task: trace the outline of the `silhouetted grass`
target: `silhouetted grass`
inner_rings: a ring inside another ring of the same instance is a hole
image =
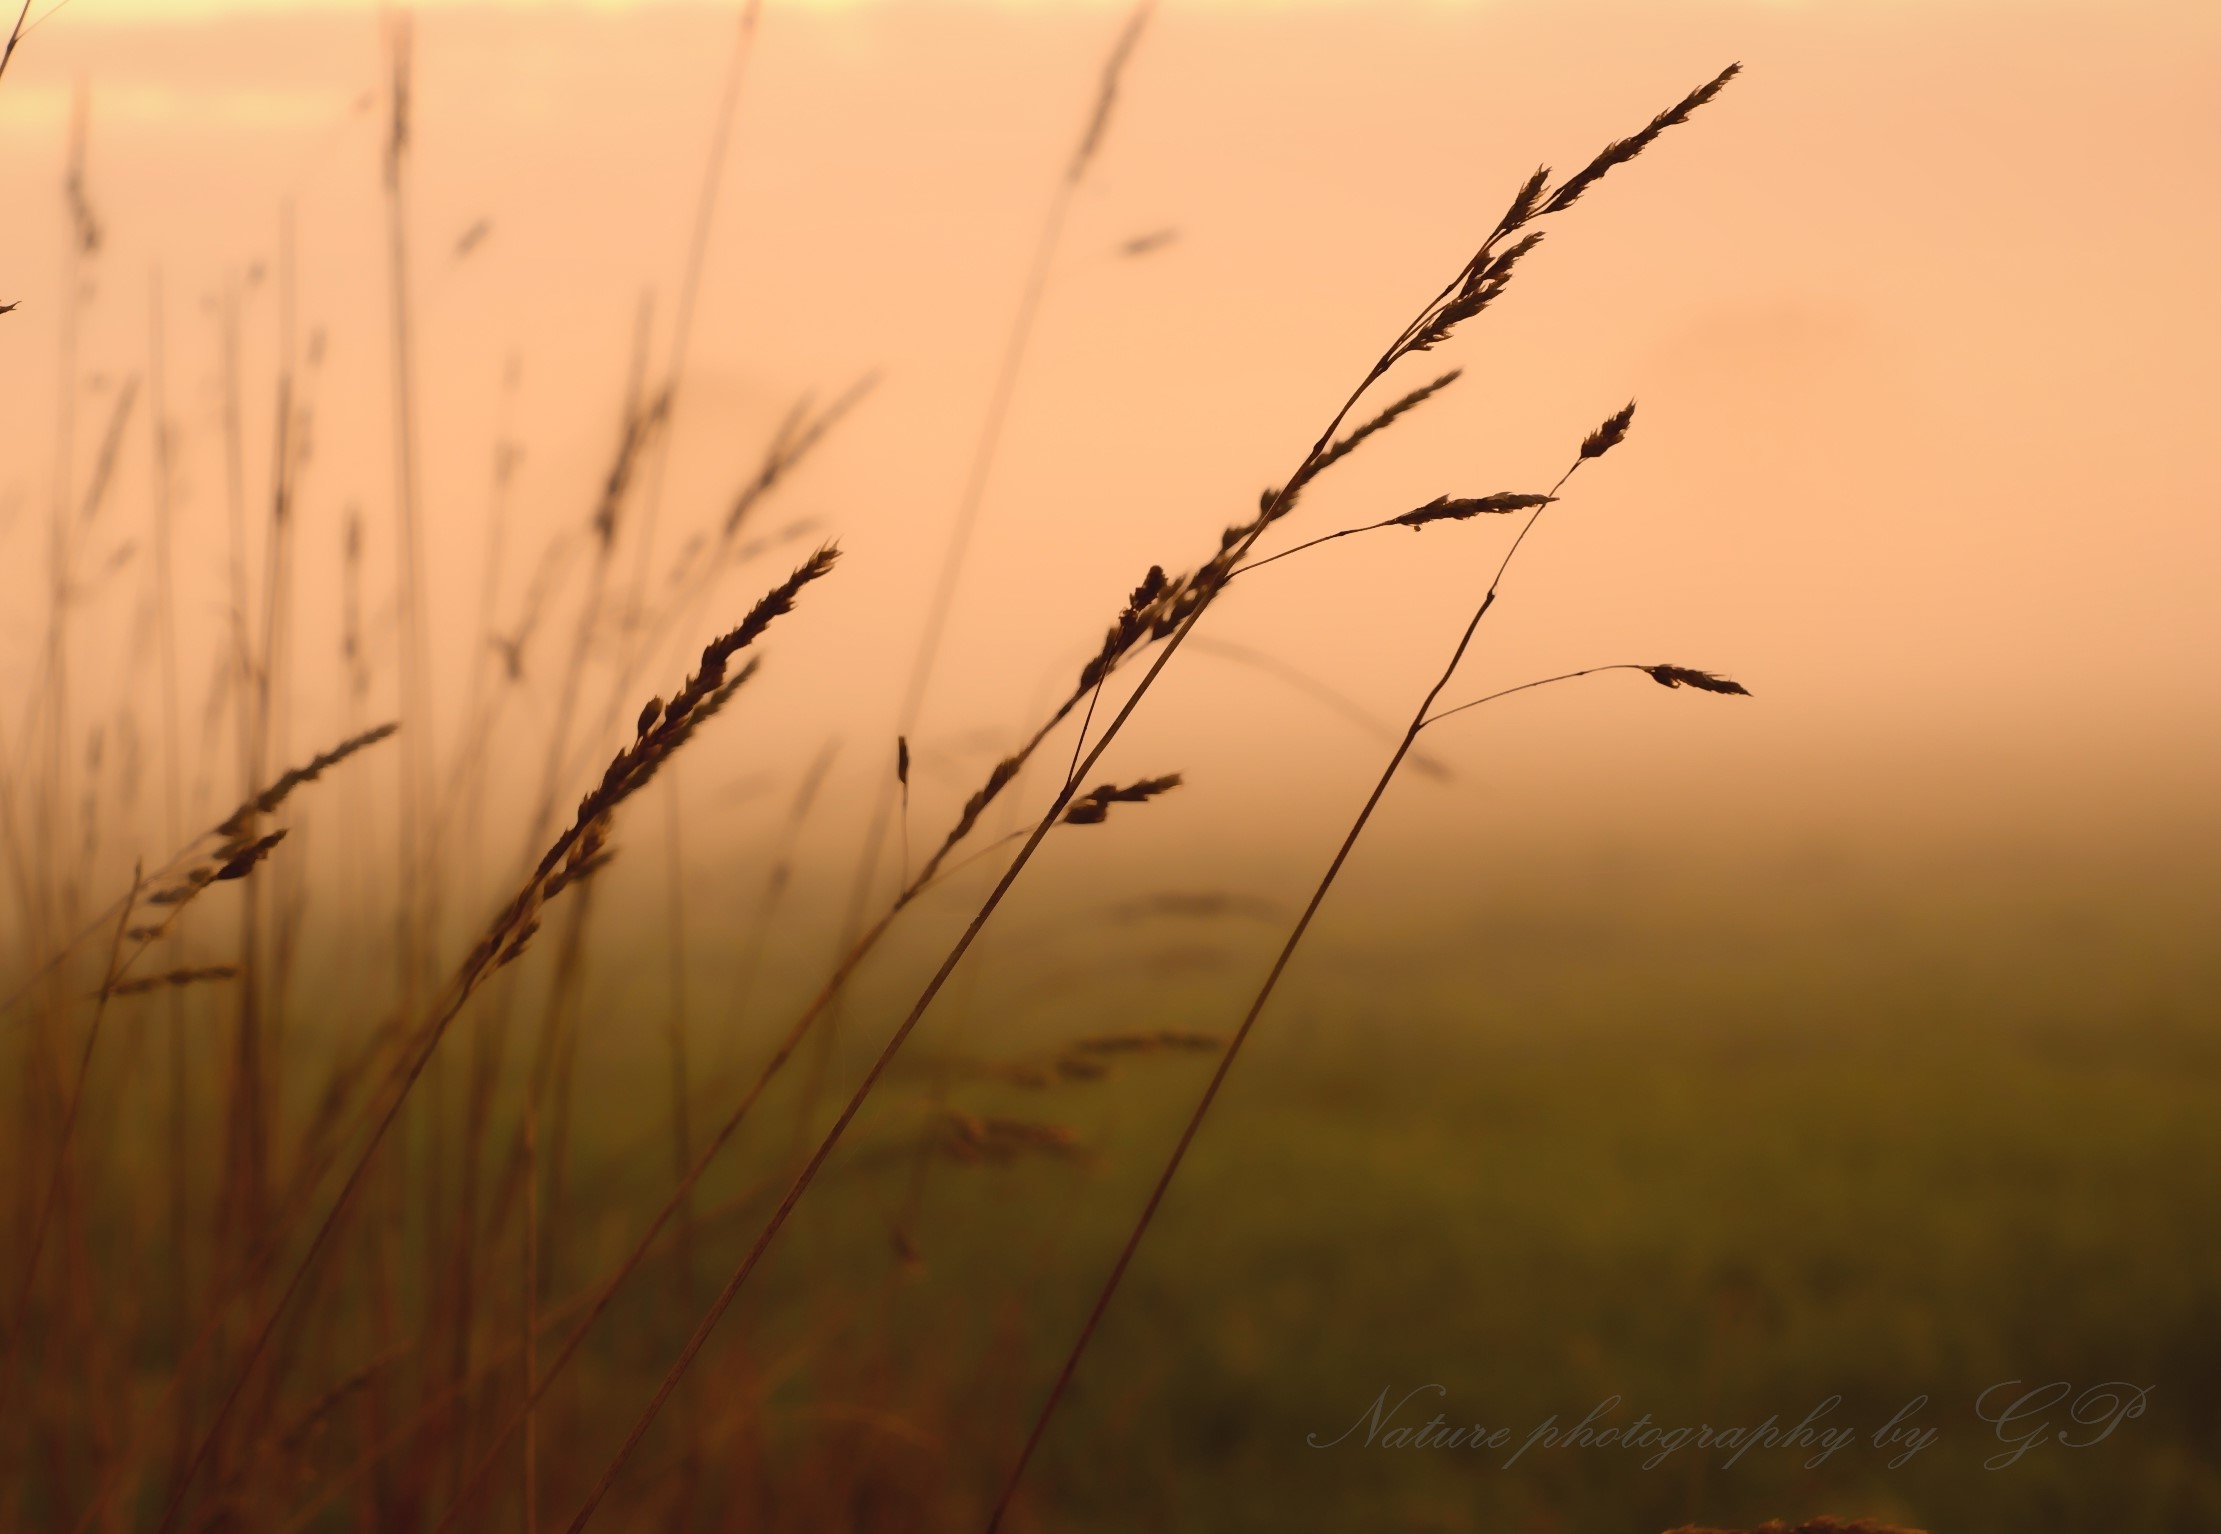
[[[657,881],[629,881],[638,799],[738,697],[764,639],[836,565],[824,543],[645,702],[643,678],[714,621],[735,570],[816,530],[762,522],[874,385],[791,407],[666,567],[658,516],[723,162],[759,10],[748,0],[713,122],[663,367],[646,300],[614,445],[570,513],[511,504],[515,448],[501,428],[470,654],[434,655],[426,520],[461,513],[419,495],[418,419],[439,409],[411,298],[412,57],[407,17],[387,21],[382,162],[392,385],[391,602],[369,593],[374,516],[299,522],[318,342],[294,335],[291,199],[282,208],[270,458],[249,463],[244,274],[210,303],[221,355],[206,421],[176,417],[158,275],[144,357],[153,558],[134,621],[151,637],[164,764],[159,849],[104,908],[141,818],[100,778],[98,721],[140,706],[84,692],[73,642],[110,619],[92,536],[122,537],[141,373],[128,373],[77,466],[78,315],[103,252],[80,98],[59,189],[67,219],[60,429],[34,687],[0,756],[8,909],[0,1291],[0,1530],[316,1530],[616,1527],[809,1531],[1661,1528],[1695,1519],[1794,1534],[1957,1528],[2203,1530],[2221,1524],[2218,1249],[2191,1211],[2217,1196],[2210,952],[2165,915],[2198,902],[2093,882],[2127,925],[2060,936],[2027,880],[1844,879],[1824,930],[1786,932],[1777,884],[1566,890],[1559,865],[1514,866],[1485,898],[1447,886],[1351,919],[1328,954],[1312,922],[1425,731],[1481,703],[1607,671],[1730,699],[1742,683],[1673,662],[1595,664],[1440,707],[1535,519],[1564,515],[1571,474],[1628,439],[1632,404],[1589,433],[1552,487],[1452,489],[1419,506],[1289,541],[1319,479],[1452,390],[1462,370],[1404,383],[1421,355],[1461,343],[1540,251],[1541,228],[1721,92],[1732,66],[1562,180],[1538,169],[1442,288],[1388,341],[1292,468],[1185,563],[1149,567],[1037,716],[910,860],[913,747],[1067,218],[1098,159],[1152,5],[1143,0],[1113,39],[1042,221],[916,640],[862,651],[905,681],[864,807],[828,787],[837,746],[792,717],[731,724],[776,780],[762,856],[710,890],[683,881],[703,786],[665,800]],[[1405,725],[1401,679],[1354,699],[1265,654],[1218,646],[1385,735],[1390,758],[1307,904],[1185,846],[1152,858],[1138,889],[1029,890],[1029,931],[982,976],[974,944],[1050,834],[1100,850],[1198,800],[1171,759],[1113,777],[1101,760],[1236,578],[1307,580],[1321,628],[1360,627],[1401,593],[1350,590],[1318,549],[1360,534],[1427,552],[1504,530],[1502,565]],[[1661,1470],[1566,1451],[1522,1463],[1314,1442],[1343,1431],[1382,1390],[1435,1389],[1472,1421],[1523,1427],[1563,1412],[1721,1423],[1834,1398],[1867,1428],[1926,1390],[1942,1438],[1912,1459],[1676,1456]],[[2096,1451],[1989,1471],[1978,1394],[2003,1378],[2147,1383],[2165,1404]],[[826,1082],[842,1008],[895,1024],[829,1124],[789,1065],[815,1032]],[[339,537],[338,638],[323,667],[295,633],[303,540]],[[198,734],[183,708],[178,615],[209,610],[225,630]],[[327,776],[400,731],[389,828]],[[184,520],[176,447],[208,434],[222,528]],[[964,1037],[912,1038],[966,956],[979,1021]],[[806,823],[860,830],[861,866],[831,895]],[[282,772],[305,700],[350,721],[337,744]],[[434,737],[434,672],[468,673],[458,736]],[[189,772],[238,808],[187,840]],[[896,890],[880,893],[881,844],[899,803],[905,851]],[[1878,909],[1941,939],[1891,945],[1861,926]],[[343,872],[322,861],[311,825],[355,831]],[[968,914],[946,903],[975,863],[996,881]],[[767,1111],[792,1111],[802,1141],[746,1132]],[[400,721],[362,727],[388,686]]]

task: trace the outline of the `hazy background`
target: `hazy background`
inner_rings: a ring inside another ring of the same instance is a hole
[[[2211,409],[2221,214],[2200,194],[2221,148],[2221,23],[2202,5],[1809,5],[1169,5],[1150,30],[1067,234],[920,737],[920,822],[935,825],[1074,664],[1147,564],[1188,565],[1292,462],[1365,359],[1457,262],[1535,161],[1573,164],[1733,58],[1748,68],[1728,98],[1556,228],[1514,295],[1447,354],[1468,380],[1317,496],[1288,535],[1385,516],[1440,494],[1541,487],[1593,424],[1631,394],[1643,406],[1631,444],[1542,526],[1459,693],[1604,660],[1672,660],[1741,676],[1758,701],[1713,708],[1621,676],[1472,717],[1431,743],[1460,778],[1405,789],[1380,841],[1413,850],[1419,821],[1656,835],[1668,820],[1794,839],[2212,835],[2217,460],[2196,447]],[[769,6],[741,105],[677,418],[657,567],[715,518],[789,403],[883,369],[884,385],[760,523],[838,534],[849,560],[777,650],[755,699],[749,767],[794,766],[827,735],[844,738],[843,774],[874,773],[1038,217],[1069,152],[1119,12],[1089,5]],[[36,663],[43,519],[53,485],[62,162],[72,89],[90,92],[88,194],[105,239],[87,268],[72,476],[80,494],[116,386],[146,366],[150,271],[167,285],[189,692],[218,662],[224,549],[213,295],[243,283],[249,504],[266,496],[278,200],[298,200],[300,331],[327,344],[306,386],[315,453],[300,483],[297,746],[340,725],[314,675],[337,648],[336,573],[344,508],[362,508],[370,595],[391,599],[391,404],[379,183],[378,30],[370,10],[285,7],[178,17],[78,0],[21,48],[0,96],[0,197],[8,208],[5,455],[6,671],[17,689]],[[661,358],[734,19],[731,7],[436,7],[419,17],[412,178],[433,635],[450,742],[475,620],[496,439],[519,446],[497,610],[508,627],[546,543],[582,525],[613,446],[639,304],[648,294]],[[1344,543],[1263,576],[1216,613],[1204,636],[1269,651],[1388,718],[1422,690],[1501,541],[1494,525]],[[1252,844],[1251,816],[1349,806],[1378,744],[1273,679],[1197,654],[1105,765],[1191,775],[1178,809]],[[149,473],[143,413],[125,440],[107,536],[142,542]],[[130,626],[88,622],[76,645],[120,676]],[[390,599],[369,707],[392,709]],[[1137,260],[1115,246],[1167,226],[1179,239]],[[112,612],[144,581],[144,560],[110,579]]]
[[[2221,914],[2221,460],[2208,447],[2221,351],[2221,16],[2210,4],[1166,1],[1125,74],[1108,136],[1072,211],[917,733],[908,833],[913,865],[1099,642],[1152,562],[1186,569],[1280,482],[1379,349],[1546,161],[1564,171],[1739,59],[1745,72],[1561,219],[1490,312],[1435,356],[1465,379],[1306,495],[1287,541],[1390,516],[1443,494],[1542,489],[1630,395],[1629,440],[1550,510],[1446,702],[1579,666],[1670,661],[1747,684],[1750,699],[1668,692],[1628,672],[1527,695],[1429,731],[1324,912],[1104,1341],[1101,1392],[1078,1400],[1041,1477],[1059,1527],[1656,1529],[1689,1518],[1891,1512],[1944,1527],[2203,1529],[2219,1508],[2211,934]],[[715,527],[782,417],[881,378],[823,448],[760,510],[768,547],[650,661],[632,691],[669,693],[704,640],[828,536],[842,563],[762,647],[765,670],[619,824],[613,896],[596,911],[570,1289],[602,1271],[667,1179],[659,1042],[674,922],[705,1057],[752,1070],[760,1037],[822,979],[873,798],[891,771],[900,692],[1031,249],[1123,6],[959,3],[766,4],[718,197],[648,572],[653,605],[689,538]],[[151,609],[150,293],[161,283],[175,475],[183,740],[190,824],[237,801],[222,347],[224,304],[240,311],[249,590],[260,591],[273,443],[281,203],[296,227],[300,388],[312,445],[299,481],[292,683],[276,754],[292,761],[399,708],[379,14],[367,6],[72,0],[37,21],[0,82],[0,756],[28,806],[58,500],[81,523],[70,622],[73,790],[56,813],[89,909],[166,851]],[[436,711],[428,734],[444,785],[475,674],[503,700],[497,794],[442,846],[450,953],[514,883],[643,311],[651,378],[667,366],[687,241],[738,8],[706,5],[435,5],[416,13],[410,255]],[[1244,578],[1201,625],[1098,775],[1187,786],[1088,832],[1058,832],[917,1044],[921,1061],[1029,1055],[1089,1027],[1228,1026],[1502,556],[1499,522],[1350,539]],[[939,1205],[925,1296],[891,1305],[811,1386],[935,1427],[963,1527],[1006,1456],[1201,1076],[1133,1074],[1070,1109],[1104,1157]],[[1454,1403],[1521,1422],[1621,1391],[1660,1416],[1800,1411],[1832,1389],[1877,1424],[1930,1389],[1958,1398],[2024,1374],[2160,1379],[2165,1409],[2122,1448],[2007,1482],[1979,1470],[1979,1442],[1890,1476],[1871,1457],[1833,1477],[1455,1469],[1318,1458],[1382,1383],[1447,1378]],[[360,1017],[391,990],[388,889],[398,750],[381,749],[297,801],[290,885],[310,913],[290,981],[297,1019]],[[857,988],[832,1066],[851,1073],[920,983],[984,884],[978,872],[918,908]],[[827,1202],[764,1308],[816,1315],[819,1274],[877,1274],[901,1178]],[[62,367],[68,137],[87,123],[84,194],[102,229]],[[592,671],[560,802],[628,736]],[[550,1474],[589,1473],[647,1378],[622,1373]],[[362,526],[367,692],[350,692],[342,547]],[[809,764],[835,753],[792,851],[791,897],[766,901]],[[745,1030],[724,1003],[768,912],[772,939]],[[111,490],[88,521],[76,509],[135,376]],[[550,580],[514,685],[488,645]],[[1170,920],[1145,902],[1166,891],[1237,899],[1210,920]],[[651,1309],[623,1367],[667,1357],[677,1317]],[[1069,736],[987,828],[1030,821]],[[750,1175],[772,1176],[800,1107],[781,1098]]]

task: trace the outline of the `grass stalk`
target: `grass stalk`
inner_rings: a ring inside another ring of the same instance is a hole
[[[570,1534],[583,1530],[724,1314],[816,1178],[871,1093],[1069,804],[1234,571],[1270,528],[1291,510],[1304,487],[1336,459],[1338,435],[1365,395],[1401,360],[1439,345],[1492,304],[1508,286],[1519,260],[1539,243],[1540,233],[1529,233],[1502,249],[1499,245],[1537,218],[1562,211],[1611,168],[1633,158],[1668,127],[1675,126],[1717,94],[1738,70],[1732,65],[1628,139],[1614,142],[1577,173],[1551,189],[1546,168],[1528,179],[1476,253],[1385,349],[1333,415],[1286,483],[1266,497],[1255,519],[1226,531],[1219,552],[1186,587],[1164,645],[1083,761],[1058,790],[1052,803],[889,1038],[684,1346],[569,1526]]]
[[[670,1120],[674,1176],[682,1181],[693,1160],[688,1049],[688,984],[680,773],[675,764],[661,793],[664,801],[666,898],[665,920],[671,1000],[666,1022],[670,1075]],[[673,1298],[683,1315],[696,1309],[696,1232],[691,1194],[680,1200],[677,1216],[677,1255],[673,1271]],[[700,1470],[699,1457],[693,1450],[699,1439],[699,1394],[690,1391],[683,1405],[689,1454],[681,1470],[680,1507],[690,1506]]]
[[[143,870],[134,870],[132,893],[117,920],[96,1001],[55,1140],[52,1170],[37,1207],[10,1317],[4,1357],[0,1357],[0,1400],[15,1400],[14,1385],[29,1321],[36,1277],[54,1210],[66,1182],[73,1137],[82,1107],[102,1023],[120,973],[120,962],[128,919],[143,881]]]
[[[158,267],[151,276],[149,319],[149,380],[153,478],[153,571],[164,744],[163,819],[165,844],[176,847],[184,835],[182,788],[184,746],[181,721],[174,564],[173,439],[168,413],[163,276]],[[170,1257],[164,1291],[168,1347],[182,1354],[192,1291],[187,1235],[190,1225],[190,1089],[184,989],[171,987],[166,998],[165,1045],[167,1072],[167,1227]],[[181,934],[173,933],[167,950],[173,967],[188,967],[192,960]],[[172,1446],[172,1471],[179,1469],[189,1448],[182,1412]],[[190,1381],[185,1381],[181,1393],[190,1395]]]
[[[1148,1228],[1233,1064],[1369,820],[1428,722],[1428,714],[1462,662],[1481,623],[1495,603],[1504,573],[1548,504],[1534,506],[1452,650],[1448,661],[1417,707],[1380,776],[1311,895],[1242,1020],[1229,1039],[1200,1098],[1174,1146],[1056,1378],[1001,1489],[987,1523],[989,1534],[1000,1528],[1030,1462]],[[1553,500],[1589,455],[1584,452],[1548,492]]]
[[[4,77],[7,66],[21,41],[32,0],[23,0],[5,43],[0,46],[0,77]]]
[[[698,667],[667,704],[644,716],[636,739],[613,758],[597,786],[583,798],[571,825],[554,840],[520,890],[494,918],[447,985],[429,1016],[410,1031],[407,1056],[331,1206],[233,1371],[232,1382],[171,1496],[158,1527],[165,1533],[177,1527],[196,1476],[209,1459],[275,1331],[348,1210],[380,1148],[450,1025],[473,995],[498,969],[521,955],[538,929],[543,906],[600,867],[615,810],[650,783],[664,762],[690,739],[699,725],[720,711],[754,668],[731,672],[732,658],[749,648],[768,626],[791,610],[799,591],[832,570],[837,552],[827,547],[759,601],[739,625],[705,646]]]
[[[539,1261],[538,1144],[539,1099],[537,1090],[528,1089],[522,1135],[524,1161],[523,1328],[522,1342],[524,1410],[521,1482],[524,1534],[538,1534],[538,1421],[536,1408],[540,1392],[538,1366],[541,1279]]]
[[[933,586],[898,708],[895,735],[904,742],[915,739],[1016,392],[1041,311],[1071,205],[1105,138],[1122,75],[1154,10],[1155,0],[1139,0],[1113,42],[1081,137],[1052,192],[1039,227],[1019,299],[999,359],[986,410],[968,460],[955,519]],[[838,953],[851,949],[862,930],[895,808],[896,785],[880,779],[874,786],[874,805],[837,944]],[[838,1011],[821,1038],[797,1115],[797,1134],[806,1128],[832,1062]]]

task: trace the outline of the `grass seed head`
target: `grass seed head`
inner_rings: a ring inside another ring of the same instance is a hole
[[[1625,439],[1636,407],[1633,400],[1609,418],[1584,439],[1578,455],[1582,461],[1601,457]]]
[[[1667,129],[1687,121],[1694,111],[1711,101],[1741,69],[1737,62],[1660,114],[1634,136],[1611,143],[1587,165],[1559,187],[1540,210],[1546,214],[1559,212],[1571,205],[1593,184],[1614,168],[1635,158]]]
[[[1661,664],[1645,666],[1641,668],[1661,685],[1670,688],[1686,687],[1717,694],[1750,696],[1748,688],[1730,679],[1696,669]]]
[[[1415,531],[1431,523],[1449,520],[1465,520],[1482,515],[1500,515],[1550,504],[1555,498],[1544,494],[1502,492],[1475,498],[1452,498],[1446,495],[1390,520],[1390,524],[1410,527]]]
[[[1159,1029],[1088,1036],[1074,1042],[1070,1049],[1079,1054],[1116,1055],[1174,1051],[1195,1051],[1216,1049],[1224,1043],[1219,1035],[1203,1031],[1168,1029]]]
[[[1147,779],[1125,786],[1106,783],[1074,799],[1068,807],[1063,818],[1064,823],[1076,825],[1101,823],[1107,818],[1109,806],[1115,803],[1142,803],[1167,792],[1183,783],[1181,775],[1172,774],[1163,777]]]
[[[973,1115],[959,1110],[943,1110],[941,1125],[941,1150],[951,1159],[966,1165],[1008,1165],[1026,1156],[1073,1161],[1085,1158],[1075,1130],[1060,1124]]]
[[[236,965],[222,964],[174,969],[160,974],[119,981],[109,989],[109,995],[118,997],[145,994],[156,990],[235,978],[241,973]]]

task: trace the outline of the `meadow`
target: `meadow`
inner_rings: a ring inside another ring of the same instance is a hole
[[[2200,926],[2176,915],[2213,899],[2206,869],[1990,854],[1924,870],[1791,859],[1690,874],[1702,854],[1568,878],[1559,859],[1512,865],[1507,889],[1440,913],[1432,930],[1346,933],[1238,1077],[1071,1397],[1025,1508],[1045,1528],[1521,1530],[1738,1526],[1829,1510],[1925,1527],[2205,1529],[2220,1505],[2210,1295],[2221,1253],[2193,1210],[2215,1197],[2213,958]],[[1208,1063],[1196,1053],[1108,1057],[1100,1077],[1036,1071],[1116,1018],[1171,1030],[1220,1026],[1272,933],[1260,914],[1105,919],[1105,906],[1073,898],[1060,952],[990,960],[945,1044],[891,1083],[701,1372],[700,1402],[649,1441],[626,1526],[918,1528],[977,1524],[988,1490]],[[564,1230],[546,1270],[551,1313],[625,1260],[645,1210],[667,1194],[668,1087],[652,1039],[669,1006],[662,944],[614,927],[587,993]],[[206,1234],[166,1247],[159,1080],[128,1065],[99,1136],[110,1202],[85,1251],[145,1253],[106,1285],[90,1354],[115,1380],[97,1407],[119,1435],[159,1423],[168,1358],[160,1292],[221,1268]],[[1453,1423],[1565,1428],[1617,1397],[1600,1422],[1746,1426],[1842,1401],[1823,1421],[1860,1431],[1816,1469],[1790,1449],[1649,1454],[1360,1447],[1374,1398],[1432,1385]],[[540,1426],[545,1499],[573,1504],[691,1315],[667,1241],[549,1397]],[[335,1360],[326,1382],[303,1380],[233,1515],[250,1527],[359,1525],[371,1381]],[[797,1081],[700,1191],[691,1260],[699,1274],[735,1263],[775,1198],[808,1115]],[[1992,1469],[2012,1444],[1975,1409],[1985,1390],[2014,1379],[2146,1386],[2150,1408],[2088,1448],[2045,1442]],[[317,1308],[319,1349],[373,1336],[367,1272],[351,1266]],[[1067,1139],[983,1157],[945,1129],[950,1110],[978,1121],[1049,1126]],[[78,1391],[44,1343],[27,1361],[58,1443]],[[1901,1466],[1872,1436],[1919,1395],[1935,1439]],[[388,1343],[382,1386],[405,1401],[443,1378],[408,1342]],[[479,1345],[491,1374],[477,1432],[514,1401],[497,1327]],[[142,998],[110,1021],[145,1051],[161,1008]],[[437,1173],[422,1129],[402,1160],[410,1186]],[[453,1472],[444,1434],[419,1451],[432,1488]],[[102,1359],[98,1330],[138,1335],[134,1357]],[[698,1060],[734,1042],[705,1019],[691,1041]],[[768,995],[797,996],[813,976],[773,968]],[[714,998],[720,965],[703,962],[696,997]]]

